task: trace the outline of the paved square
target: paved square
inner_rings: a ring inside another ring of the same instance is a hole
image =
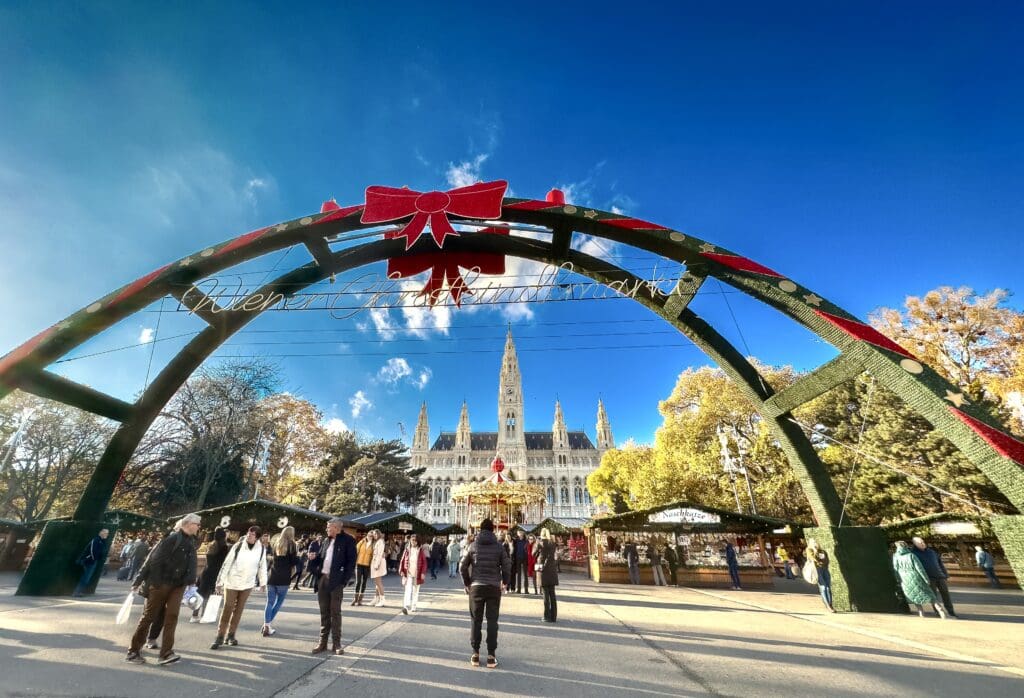
[[[0,661],[3,696],[287,696],[292,697],[349,695],[370,696],[821,696],[1016,696],[1024,693],[1024,593],[957,588],[953,596],[963,620],[864,614],[823,614],[816,596],[800,583],[781,581],[775,592],[744,592],[596,585],[575,575],[562,575],[557,625],[542,623],[540,597],[511,595],[503,599],[497,670],[469,667],[467,598],[457,581],[444,578],[425,584],[418,614],[402,616],[397,578],[387,577],[388,607],[344,607],[343,630],[346,656],[321,659],[308,654],[315,642],[318,619],[315,597],[307,590],[291,591],[278,619],[276,637],[259,636],[265,594],[251,597],[235,647],[209,651],[215,628],[179,622],[176,648],[183,661],[165,668],[155,665],[156,651],[146,652],[151,663],[140,667],[123,662],[127,642],[142,609],[137,605],[128,626],[115,626],[114,617],[128,587],[105,576],[95,597],[82,600],[14,597],[15,575],[0,577]]]

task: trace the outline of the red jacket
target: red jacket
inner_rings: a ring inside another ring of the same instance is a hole
[[[417,578],[415,584],[420,585],[424,584],[427,565],[427,559],[425,550],[425,546],[419,545],[418,552]],[[406,547],[402,556],[399,567],[399,574],[404,577],[409,575],[409,556],[410,548]]]
[[[536,557],[534,549],[536,547],[540,547],[535,543],[527,547],[527,574],[529,577],[533,577],[535,573],[534,569],[536,561]]]

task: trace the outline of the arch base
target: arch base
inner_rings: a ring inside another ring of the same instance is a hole
[[[1003,515],[992,517],[991,521],[995,534],[1014,573],[1020,586],[1024,590],[1024,515]]]
[[[82,574],[82,568],[75,562],[89,542],[102,527],[109,530],[108,543],[100,566],[86,590],[87,595],[93,593],[107,561],[111,544],[118,527],[108,522],[72,520],[68,521],[49,521],[44,528],[38,545],[16,591],[16,595],[39,596],[64,596],[72,594]]]
[[[889,613],[905,612],[905,606],[898,601],[895,578],[891,572],[892,567],[886,531],[879,527],[817,527],[804,529],[804,539],[816,538],[821,548],[829,554],[834,608],[838,611]]]

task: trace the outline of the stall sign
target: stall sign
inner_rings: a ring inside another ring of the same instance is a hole
[[[405,532],[412,531],[413,527],[411,523],[403,521],[397,523],[397,528],[401,531]]]
[[[649,520],[650,523],[699,523],[714,524],[721,523],[721,519],[718,515],[697,509],[680,507],[661,511],[650,515]]]
[[[936,522],[931,524],[931,530],[933,534],[940,535],[981,535],[981,531],[977,525],[971,522],[965,521],[949,521],[947,522]]]

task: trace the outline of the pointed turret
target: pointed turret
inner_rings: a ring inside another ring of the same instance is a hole
[[[524,429],[525,423],[523,412],[523,396],[520,371],[510,325],[509,325],[499,381],[498,410],[498,452],[508,467],[517,469],[526,465],[526,446]]]
[[[429,451],[429,427],[426,402],[422,402],[416,429],[414,436],[412,450],[415,451]]]
[[[456,434],[455,445],[455,449],[469,450],[471,443],[471,429],[469,421],[467,403],[464,401],[462,405],[459,422]]]
[[[599,400],[597,419],[597,444],[598,450],[602,452],[615,447],[614,440],[607,414],[604,407],[603,401]]]
[[[569,448],[569,443],[567,430],[562,409],[560,405],[560,401],[556,400],[554,421],[552,429],[553,448],[555,451]]]

